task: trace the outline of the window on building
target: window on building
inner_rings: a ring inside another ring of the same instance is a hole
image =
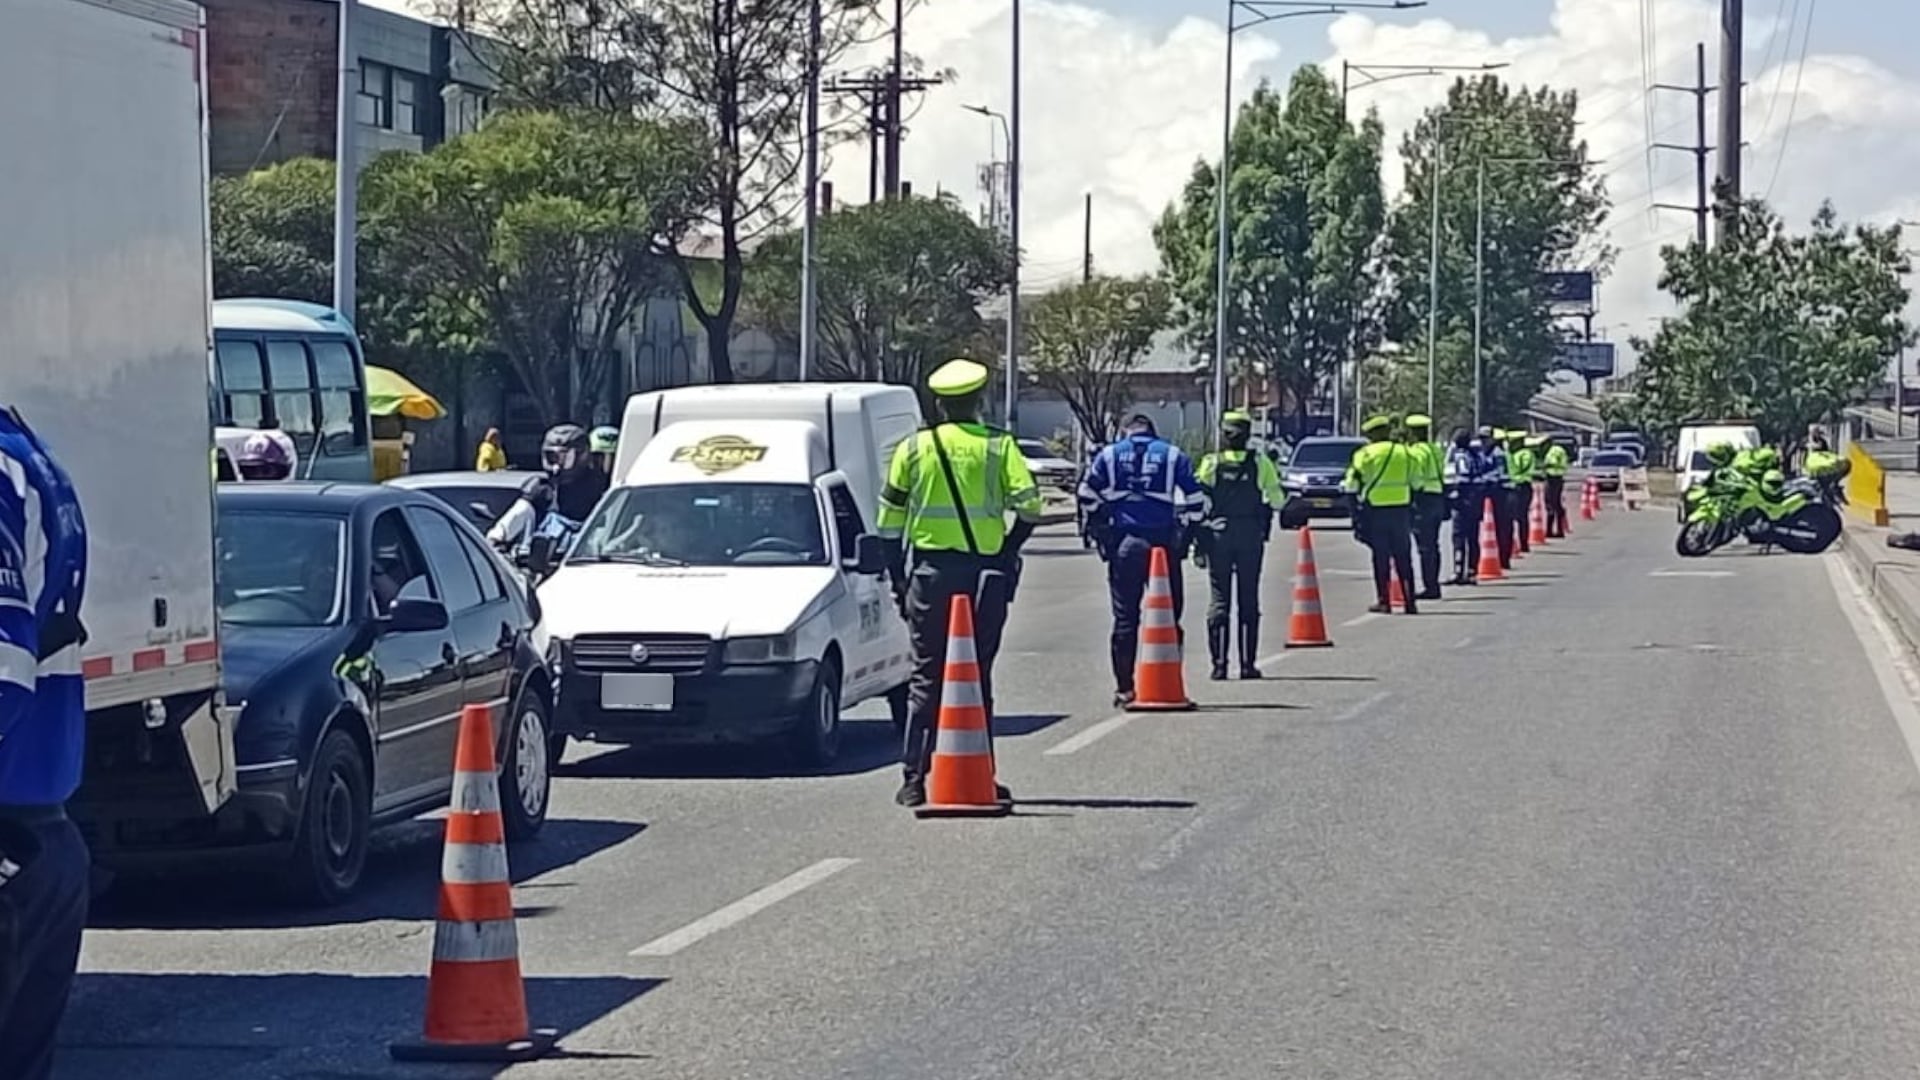
[[[392,93],[391,122],[388,126],[394,130],[406,134],[420,134],[419,116],[421,100],[423,96],[423,81],[417,74],[399,71],[390,71],[390,80]]]
[[[359,123],[380,128],[392,127],[392,103],[390,94],[391,70],[386,65],[362,60],[360,67],[360,84],[355,103],[356,119]]]

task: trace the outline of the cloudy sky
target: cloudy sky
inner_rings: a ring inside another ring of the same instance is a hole
[[[1244,98],[1262,77],[1282,82],[1299,63],[1510,63],[1504,76],[1526,84],[1552,83],[1581,91],[1583,133],[1601,160],[1615,208],[1609,228],[1622,253],[1613,277],[1601,287],[1599,324],[1622,340],[1668,309],[1655,288],[1658,244],[1685,239],[1693,226],[1690,214],[1650,209],[1654,202],[1692,202],[1691,158],[1680,153],[1647,153],[1648,142],[1690,142],[1694,131],[1691,97],[1643,90],[1647,82],[1691,83],[1695,41],[1707,41],[1710,79],[1717,78],[1718,0],[1434,0],[1421,10],[1289,19],[1235,35],[1235,98]],[[1023,236],[1029,282],[1069,281],[1080,265],[1082,198],[1093,194],[1093,248],[1097,268],[1118,272],[1148,271],[1157,263],[1149,228],[1200,156],[1217,155],[1223,72],[1223,0],[1023,0]],[[1791,219],[1804,220],[1822,197],[1832,198],[1845,219],[1920,216],[1920,60],[1908,45],[1920,31],[1920,4],[1793,0],[1747,0],[1745,178],[1749,192],[1766,193]],[[978,203],[977,170],[1002,143],[997,124],[962,107],[975,103],[1003,111],[1009,107],[1011,0],[927,0],[907,17],[908,48],[934,69],[952,69],[955,80],[926,94],[910,124],[903,169],[918,191],[939,187]],[[1444,79],[1393,80],[1355,91],[1355,102],[1379,108],[1394,147],[1402,130],[1445,91]],[[841,199],[865,198],[867,167],[864,143],[837,151],[830,171]],[[1389,158],[1387,186],[1399,188],[1399,162]]]

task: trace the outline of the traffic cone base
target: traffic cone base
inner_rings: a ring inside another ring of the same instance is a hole
[[[1003,816],[1011,812],[1011,804],[997,799],[994,757],[976,650],[971,597],[957,593],[950,602],[949,627],[934,748],[927,778],[928,802],[913,809],[916,818]]]
[[[539,1057],[554,1048],[558,1032],[530,1027],[518,954],[518,943],[493,747],[491,711],[487,705],[468,705],[461,714],[455,758],[451,806],[446,821],[441,883],[422,1040],[389,1045],[390,1056],[399,1062],[519,1062]]]
[[[1311,528],[1303,525],[1299,532],[1297,561],[1292,586],[1292,604],[1286,648],[1329,647],[1333,645],[1326,626],[1317,576]]]
[[[1152,550],[1148,583],[1142,603],[1135,671],[1135,700],[1125,707],[1129,712],[1186,711],[1196,708],[1184,689],[1184,668],[1179,629],[1172,594],[1170,560],[1166,548],[1156,547]]]

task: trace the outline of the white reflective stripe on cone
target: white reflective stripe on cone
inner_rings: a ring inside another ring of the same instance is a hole
[[[950,636],[948,642],[946,657],[947,663],[977,663],[977,657],[974,639],[970,636]]]
[[[955,729],[941,728],[936,737],[935,752],[944,755],[967,755],[976,756],[991,753],[989,733],[983,729]]]
[[[1323,609],[1319,600],[1300,600],[1295,602],[1294,609],[1295,614],[1321,614]]]
[[[984,703],[980,685],[976,680],[946,680],[943,684],[941,703],[943,706],[964,707],[982,707]]]
[[[509,881],[508,862],[504,846],[496,843],[479,844],[451,843],[445,845],[442,870],[443,883],[452,884],[486,884],[505,883]]]
[[[442,920],[436,926],[432,959],[436,962],[483,962],[516,959],[518,954],[516,925],[513,918],[478,922],[457,922]]]
[[[484,812],[498,812],[500,808],[498,793],[498,779],[495,774],[471,771],[457,771],[454,775],[454,781],[450,809],[455,812],[479,813]]]
[[[1179,663],[1181,659],[1180,647],[1176,644],[1143,643],[1140,647],[1139,661],[1146,663]]]
[[[1141,626],[1146,627],[1168,627],[1176,625],[1172,609],[1159,607],[1143,607]]]

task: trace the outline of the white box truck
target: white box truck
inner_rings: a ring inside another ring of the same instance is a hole
[[[908,388],[875,384],[773,384],[693,387],[636,395],[628,404],[616,456],[613,486],[539,595],[560,675],[555,729],[588,739],[649,744],[787,737],[808,760],[822,765],[837,752],[841,708],[874,697],[887,697],[897,724],[903,723],[911,668],[908,629],[890,595],[876,522],[880,489],[894,447],[921,426],[917,398]]]
[[[197,6],[177,0],[6,0],[0,44],[0,99],[12,103],[0,125],[8,151],[0,169],[0,403],[17,409],[71,475],[89,526],[89,571],[81,618],[89,635],[82,651],[89,723],[86,771],[73,809],[98,852],[136,841],[149,820],[210,820],[235,787],[231,730],[219,693],[209,396],[210,284],[202,18]]]

